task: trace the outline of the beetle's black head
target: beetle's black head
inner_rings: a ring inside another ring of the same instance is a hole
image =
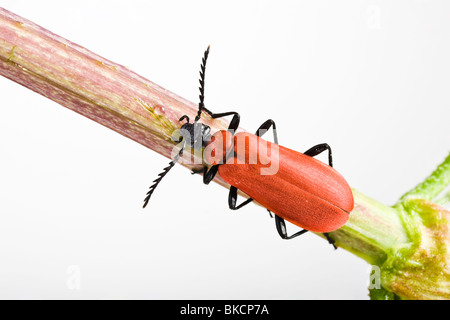
[[[179,132],[179,137],[173,140],[178,143],[185,139],[187,145],[196,150],[204,148],[211,137],[210,134],[211,130],[210,127],[200,122],[189,123],[189,119],[186,115],[179,119],[181,120],[185,119],[188,121],[182,125]]]

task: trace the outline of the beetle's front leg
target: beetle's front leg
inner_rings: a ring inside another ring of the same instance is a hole
[[[213,119],[216,119],[232,115],[233,116],[228,128],[228,131],[232,132],[234,134],[237,129],[238,129],[240,121],[240,116],[237,112],[231,111],[233,112],[217,113],[211,113],[208,109],[208,112]]]
[[[208,167],[206,166],[201,169],[192,169],[191,174],[203,174],[203,183],[207,185],[213,180],[218,171],[218,166],[220,165],[215,165],[208,169]]]

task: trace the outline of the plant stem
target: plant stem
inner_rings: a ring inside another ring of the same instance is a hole
[[[367,261],[368,263],[379,265],[386,259],[390,251],[395,245],[404,244],[408,242],[408,237],[402,221],[396,209],[382,204],[366,196],[355,190],[352,191],[355,199],[355,208],[351,213],[348,223],[343,227],[331,233],[332,237],[339,246],[351,252]]]

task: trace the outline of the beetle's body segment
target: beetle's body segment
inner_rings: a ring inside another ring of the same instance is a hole
[[[218,173],[226,182],[237,188],[280,217],[298,226],[311,231],[324,233],[333,231],[343,226],[347,221],[354,204],[351,189],[345,180],[335,169],[316,159],[299,152],[274,144],[247,132],[239,132],[234,137],[235,158],[219,166]],[[261,175],[261,169],[270,167],[274,162],[278,163],[277,173]],[[249,163],[252,154],[257,156],[257,163]],[[238,146],[245,140],[245,149]]]

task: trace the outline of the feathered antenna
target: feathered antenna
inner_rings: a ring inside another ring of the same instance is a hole
[[[164,177],[177,162],[182,155],[186,145],[186,142],[184,142],[182,147],[179,152],[166,168],[164,168],[162,172],[158,175],[158,178],[153,181],[153,185],[151,185],[144,201],[143,207],[144,209],[147,205],[152,195],[152,194],[158,185]]]
[[[198,113],[194,121],[195,122],[196,122],[200,119],[202,111],[205,110],[207,113],[212,114],[210,113],[212,112],[205,108],[204,101],[205,95],[204,97],[205,82],[205,78],[206,64],[209,53],[210,47],[209,45],[206,50],[202,59],[202,60],[199,83],[200,83],[199,92],[200,90],[199,100],[200,98]]]

